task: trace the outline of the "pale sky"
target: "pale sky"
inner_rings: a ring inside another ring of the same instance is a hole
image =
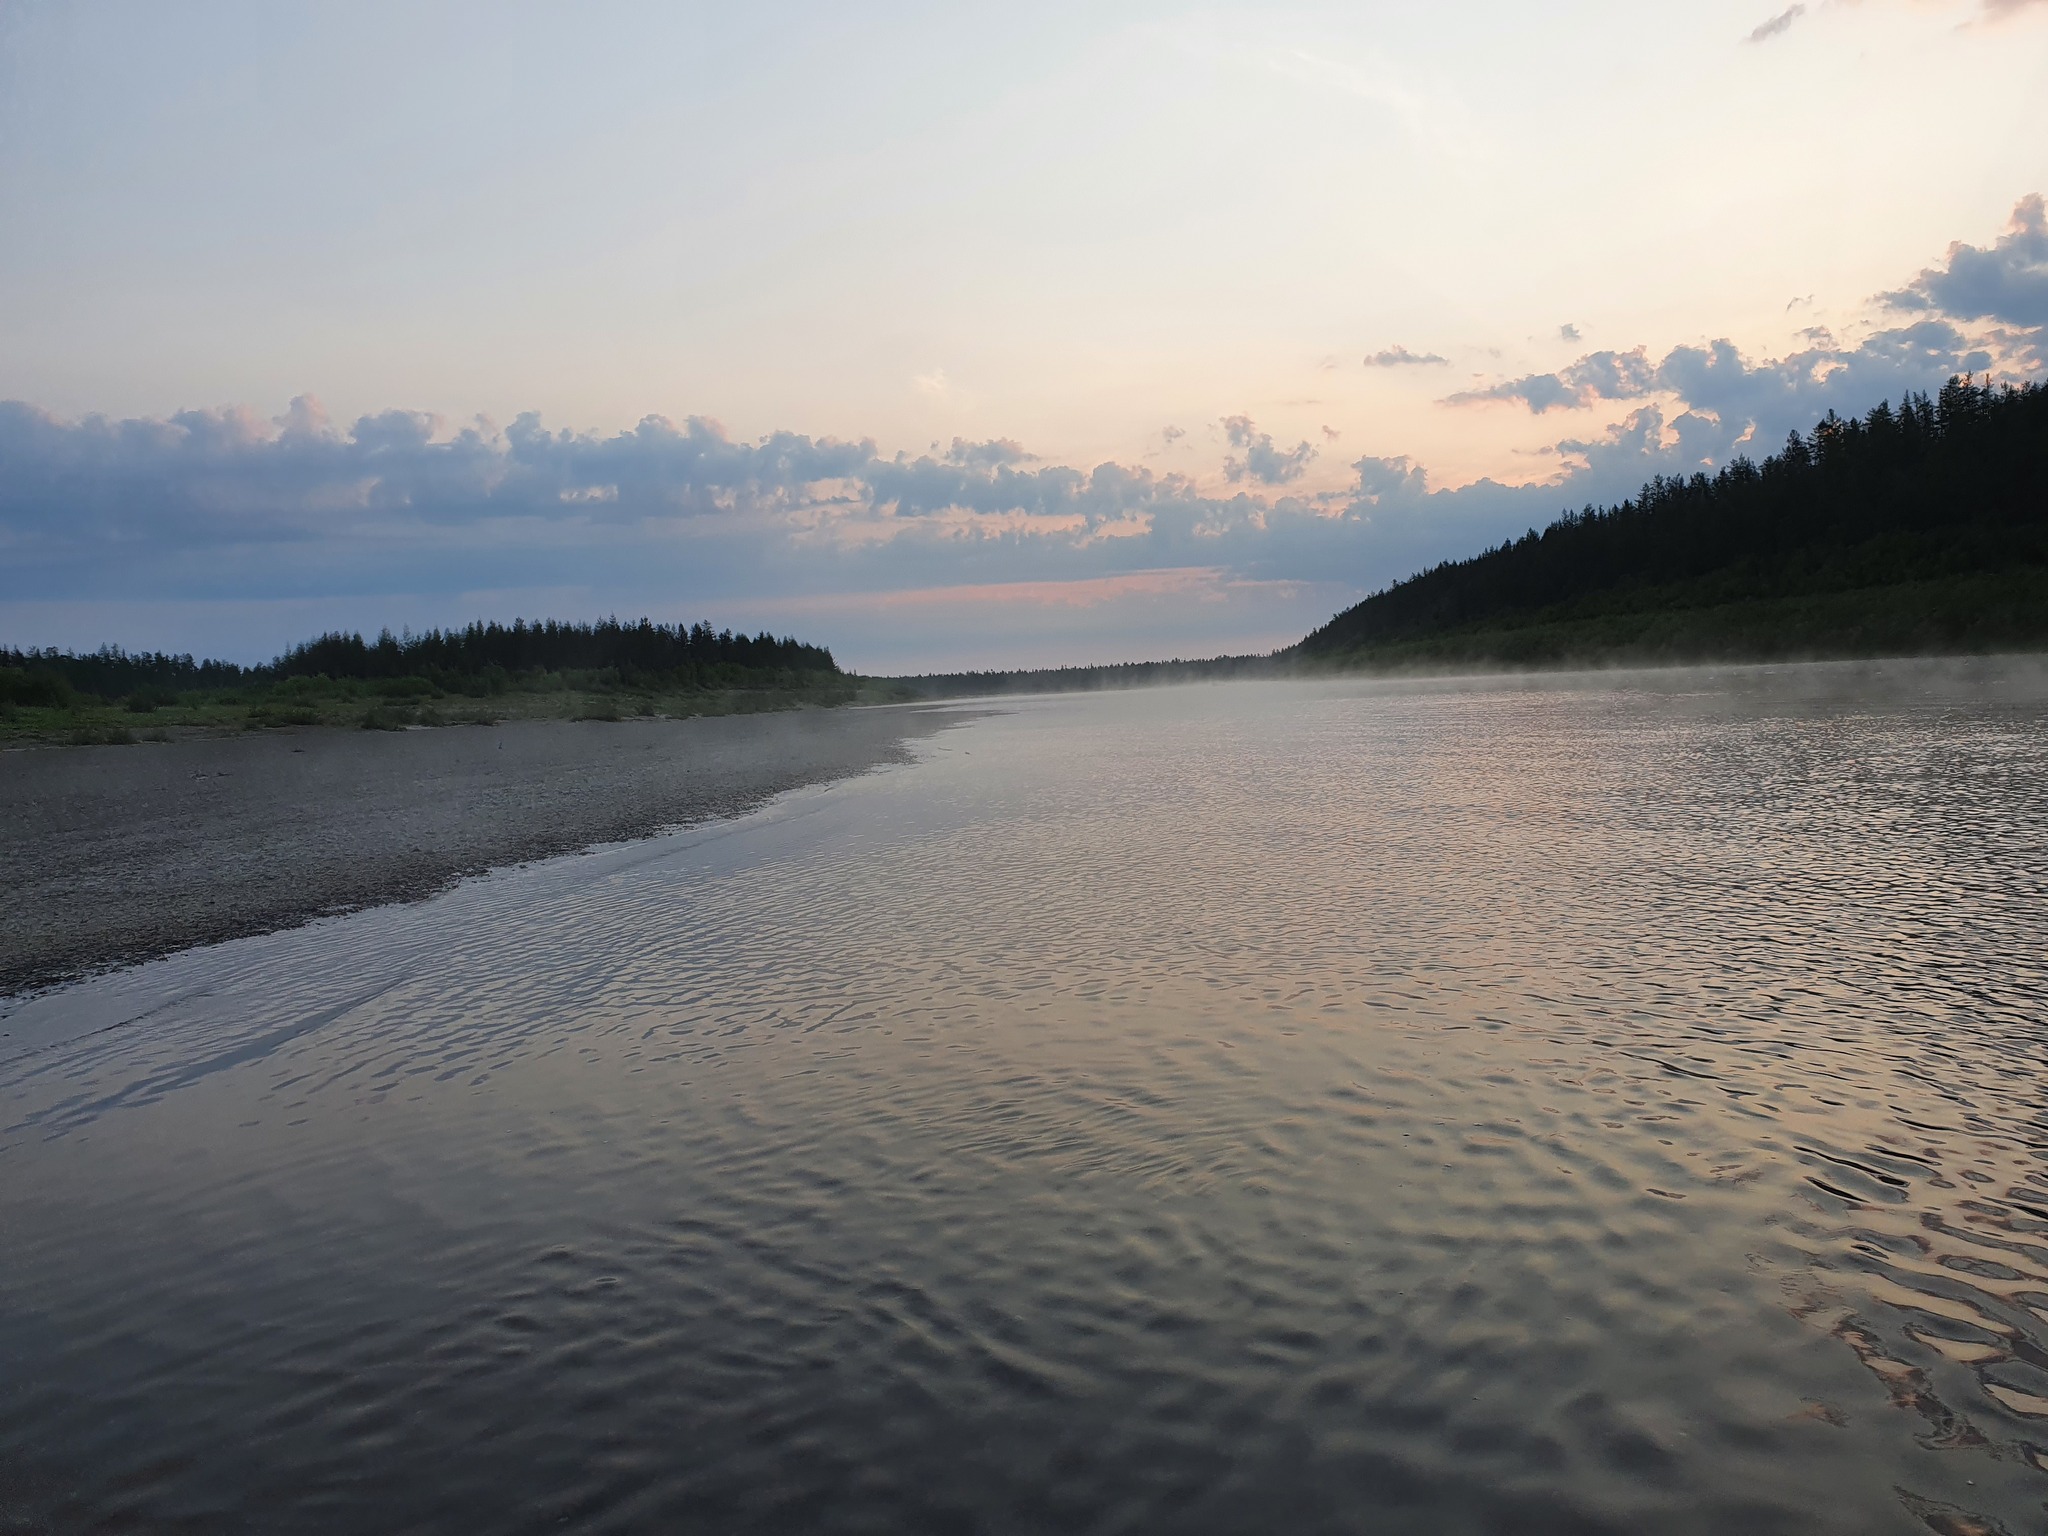
[[[0,401],[0,612],[0,642],[193,647],[258,658],[313,629],[617,611],[794,630],[872,671],[1202,654],[1283,644],[1367,590],[1668,470],[1769,450],[1827,406],[1858,411],[1966,365],[2037,375],[2048,330],[2048,240],[2030,197],[2048,190],[2048,1],[1214,7],[1179,4],[123,4],[0,0]],[[881,484],[899,454],[932,464],[908,503]],[[767,436],[840,448],[806,470]],[[1713,387],[1686,360],[1726,340]]]

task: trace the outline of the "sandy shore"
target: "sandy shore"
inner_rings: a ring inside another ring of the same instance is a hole
[[[428,895],[463,874],[747,810],[779,793],[907,758],[906,743],[958,717],[914,708],[812,710],[669,721],[520,723],[383,733],[313,730],[121,747],[54,748],[0,753],[0,881],[7,893],[7,920],[0,927],[0,994],[62,979],[108,965],[294,924],[320,914]]]

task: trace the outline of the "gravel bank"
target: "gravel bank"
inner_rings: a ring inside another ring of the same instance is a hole
[[[101,967],[294,924],[328,912],[426,896],[464,874],[747,810],[784,791],[907,759],[907,743],[959,717],[913,708],[800,710],[760,715],[611,723],[547,721],[381,733],[318,730],[120,747],[52,748],[0,753],[0,884],[6,891],[6,921],[0,925],[0,994],[62,979]]]

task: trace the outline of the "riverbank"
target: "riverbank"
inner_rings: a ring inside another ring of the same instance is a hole
[[[671,720],[837,706],[861,697],[858,683],[838,676],[808,685],[772,688],[655,688],[639,690],[577,686],[554,679],[493,694],[446,692],[419,677],[369,681],[294,680],[284,685],[195,691],[157,699],[142,693],[123,700],[76,693],[25,703],[0,699],[0,747],[158,744],[271,730],[313,727],[396,732],[418,726],[487,726],[526,721],[620,722],[626,720]],[[862,702],[892,702],[894,697],[874,697]]]
[[[447,729],[394,731],[293,730],[120,746],[69,747],[0,752],[0,864],[10,896],[10,919],[0,932],[0,993],[14,992],[183,948],[286,927],[332,912],[423,897],[470,873],[750,810],[779,793],[908,759],[908,744],[958,717],[919,709],[837,709],[672,720],[532,721]]]

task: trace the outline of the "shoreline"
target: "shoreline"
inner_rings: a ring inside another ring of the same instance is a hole
[[[53,747],[0,754],[0,862],[10,894],[11,917],[0,934],[0,997],[16,996],[184,949],[295,926],[321,916],[428,897],[467,875],[745,813],[784,792],[911,760],[908,744],[963,718],[956,710],[896,708],[811,710],[623,722],[537,721],[387,733],[315,729],[122,746]]]

